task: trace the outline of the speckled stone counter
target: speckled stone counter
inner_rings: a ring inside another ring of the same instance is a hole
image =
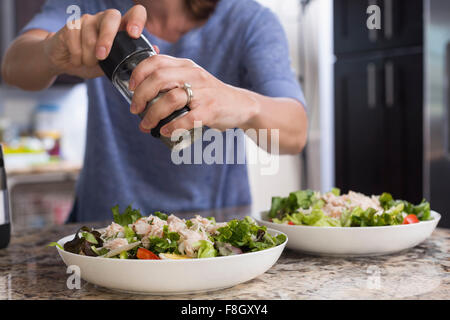
[[[338,299],[450,299],[450,258],[449,251],[450,229],[437,229],[430,238],[420,245],[407,251],[386,256],[359,258],[337,258],[308,256],[289,250],[285,250],[278,262],[269,271],[255,279],[232,288],[219,291],[190,295],[165,296],[135,295],[116,292],[101,288],[83,281],[81,289],[69,290],[66,285],[67,275],[65,266],[55,249],[46,246],[49,242],[57,240],[76,231],[79,225],[72,224],[39,230],[15,230],[9,247],[0,251],[0,299],[160,299]],[[219,217],[223,214],[229,217],[242,215],[246,210],[242,209],[225,213],[216,211],[210,213]],[[105,223],[88,224],[97,227],[104,226]]]

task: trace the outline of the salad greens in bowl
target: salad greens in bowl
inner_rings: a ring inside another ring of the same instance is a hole
[[[425,221],[433,219],[431,215],[430,204],[424,200],[420,204],[415,205],[403,200],[394,200],[391,194],[385,193],[379,196],[373,196],[369,197],[362,194],[350,191],[348,194],[341,195],[339,189],[335,188],[330,192],[322,194],[311,190],[302,190],[290,193],[288,197],[273,197],[271,207],[268,216],[271,221],[280,224],[316,226],[341,227],[356,227],[383,226],[416,223],[420,221]]]
[[[346,194],[341,194],[340,190],[335,188],[329,192],[323,193],[310,190],[303,190],[292,192],[286,197],[273,197],[270,211],[260,213],[256,220],[260,224],[286,233],[290,240],[286,247],[312,254],[351,256],[388,254],[413,247],[425,240],[432,233],[440,219],[440,215],[430,209],[430,204],[424,200],[418,204],[413,204],[403,200],[395,200],[390,193],[384,193],[378,196],[367,196],[363,194],[351,191]]]
[[[157,212],[143,217],[139,211],[128,206],[122,214],[117,206],[112,209],[114,220],[107,228],[95,230],[85,226],[81,228],[73,235],[68,236],[50,245],[55,246],[66,265],[76,265],[80,267],[82,279],[94,284],[113,289],[131,292],[158,294],[174,294],[214,290],[232,286],[253,279],[266,271],[277,261],[287,242],[287,236],[281,232],[259,225],[250,216],[240,220],[236,219],[223,223],[218,223],[212,218],[204,218],[198,215],[189,220],[181,219],[173,215]]]

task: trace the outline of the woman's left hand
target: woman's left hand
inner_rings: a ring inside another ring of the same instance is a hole
[[[130,90],[134,91],[131,107],[132,114],[139,114],[144,111],[147,103],[157,96],[159,92],[167,92],[150,107],[140,125],[140,129],[145,132],[149,132],[163,119],[167,117],[175,111],[184,107],[189,99],[183,85],[188,82],[192,87],[194,96],[189,106],[191,110],[188,114],[167,124],[161,128],[161,134],[168,137],[177,129],[191,130],[194,126],[194,121],[201,121],[203,125],[223,131],[229,128],[239,128],[246,129],[246,125],[258,111],[258,105],[253,97],[245,93],[246,91],[223,83],[191,60],[176,58],[164,55],[155,55],[141,62],[135,69],[130,80]]]

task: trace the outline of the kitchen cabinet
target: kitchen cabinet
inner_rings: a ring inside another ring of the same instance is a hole
[[[405,0],[391,5],[395,18],[393,38],[379,37],[377,41],[370,41],[367,28],[361,28],[343,33],[342,20],[355,24],[367,6],[367,1],[335,1],[335,47],[336,61],[334,70],[335,88],[335,159],[336,185],[344,191],[353,190],[369,194],[392,193],[394,197],[420,203],[423,195],[423,158],[423,88],[423,60],[422,37],[414,33],[420,31],[421,19],[417,18],[421,9],[421,1],[407,1],[412,5],[404,10]],[[397,17],[398,11],[405,12],[401,19]],[[405,28],[410,29],[410,34],[403,32]],[[377,1],[382,4],[390,1]]]
[[[382,74],[382,58],[370,57],[357,60],[338,62],[335,67],[335,85],[336,159],[336,185],[345,191],[350,189],[370,194],[383,191],[383,166],[384,150],[382,146],[382,105],[380,97],[381,88],[380,81]]]
[[[337,61],[335,68],[335,81],[336,161],[337,185],[346,191],[351,189],[370,194],[377,194],[388,191],[397,197],[420,203],[422,195],[421,189],[422,183],[422,89],[422,53],[415,53],[406,55],[392,56],[374,56],[353,60]]]
[[[421,0],[334,0],[334,32],[335,54],[353,54],[357,52],[361,52],[384,49],[413,46],[421,46],[423,41],[423,5]],[[366,24],[370,14],[367,13],[367,8],[375,3],[380,9],[380,13],[381,29],[369,30]]]

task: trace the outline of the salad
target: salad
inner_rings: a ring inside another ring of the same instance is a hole
[[[215,218],[204,218],[198,215],[189,220],[181,219],[173,215],[169,215],[160,212],[156,212],[148,216],[142,216],[139,210],[134,209],[130,206],[121,214],[119,208],[116,206],[112,209],[114,220],[107,228],[96,230],[84,226],[78,230],[73,240],[66,242],[63,247],[56,243],[51,243],[50,246],[57,246],[61,249],[72,253],[95,257],[127,259],[141,259],[148,260],[205,258],[234,255],[267,249],[284,243],[287,238],[283,235],[271,236],[264,226],[258,226],[252,218],[248,217],[241,220],[232,220],[226,223],[216,223]]]
[[[340,195],[340,189],[334,188],[332,191],[325,193],[316,192],[311,190],[302,190],[290,193],[288,197],[273,197],[271,208],[268,215],[270,221],[280,224],[315,226],[340,227],[355,227],[382,226],[417,223],[421,221],[429,220],[433,219],[430,213],[430,204],[424,200],[419,204],[415,205],[403,200],[394,200],[391,194],[385,192],[379,196],[367,196],[363,194],[351,191],[347,194]]]

